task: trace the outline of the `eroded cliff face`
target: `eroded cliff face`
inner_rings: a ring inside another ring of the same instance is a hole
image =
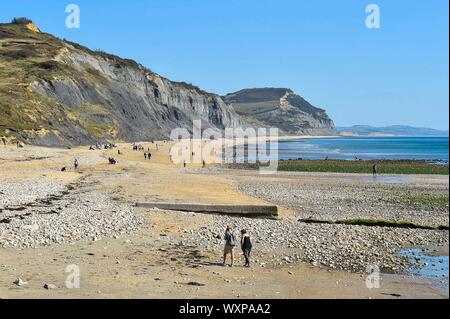
[[[99,141],[136,141],[156,139],[168,139],[173,128],[186,128],[191,132],[193,120],[201,120],[203,129],[210,128],[221,130],[226,127],[236,127],[241,124],[240,119],[231,106],[225,103],[220,96],[205,92],[194,86],[185,83],[173,82],[147,69],[134,61],[125,59],[103,52],[93,51],[85,47],[55,37],[24,25],[25,24],[0,24],[0,76],[3,80],[0,84],[0,136],[10,136],[31,144],[50,146],[64,146],[90,144]]]
[[[118,57],[104,52],[94,51],[75,43],[59,39],[38,29],[22,23],[0,24],[0,125],[0,136],[15,138],[26,143],[48,146],[63,146],[82,145],[106,141],[140,141],[156,139],[168,139],[172,130],[178,128],[193,129],[193,120],[201,120],[203,129],[211,128],[215,130],[238,126],[277,127],[281,129],[280,134],[334,134],[334,125],[324,110],[315,107],[288,89],[247,89],[223,97],[207,92],[187,83],[171,81],[147,69],[134,61]]]
[[[330,135],[335,134],[335,127],[333,122],[328,116],[325,110],[318,108],[314,106],[291,90],[286,88],[256,88],[254,89],[246,89],[223,96],[224,100],[233,105],[235,109],[242,117],[245,122],[253,123],[257,125],[269,127],[276,127],[281,130],[280,134],[311,135]]]
[[[291,91],[287,91],[285,95],[280,100],[280,107],[273,115],[273,121],[280,120],[284,121],[283,125],[283,129],[289,133],[303,135],[303,134],[314,135],[330,135],[335,134],[335,127],[333,121],[328,116],[325,110],[313,106],[300,96]]]
[[[222,129],[226,127],[235,127],[240,125],[239,117],[232,108],[216,95],[204,92],[197,88],[190,85],[170,81],[134,63],[114,60],[101,56],[94,56],[84,52],[80,52],[70,45],[66,45],[54,59],[58,63],[74,69],[80,76],[66,76],[59,78],[34,81],[32,85],[33,90],[64,105],[72,115],[73,120],[79,122],[80,126],[85,127],[88,134],[78,134],[74,136],[64,127],[61,133],[76,144],[88,143],[98,139],[106,140],[116,139],[128,141],[133,141],[155,139],[168,139],[172,129],[182,127],[192,130],[192,120],[202,120],[202,128],[209,128]]]

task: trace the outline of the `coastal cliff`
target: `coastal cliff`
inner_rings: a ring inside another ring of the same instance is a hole
[[[208,93],[190,84],[171,81],[151,71],[134,61],[97,51],[63,40],[42,32],[28,20],[23,23],[0,24],[0,71],[2,79],[0,86],[0,136],[11,136],[30,144],[50,146],[64,146],[88,144],[98,141],[118,140],[131,141],[157,139],[167,139],[172,129],[178,127],[192,129],[192,120],[201,120],[203,128],[220,129],[239,126],[241,122],[235,111],[216,94]]]
[[[7,24],[0,24],[0,136],[30,144],[46,146],[64,146],[83,145],[107,141],[137,141],[169,138],[172,129],[182,127],[191,131],[193,120],[201,120],[203,129],[222,130],[227,127],[249,126],[262,127],[278,127],[281,134],[312,135],[329,135],[335,132],[333,123],[324,110],[315,107],[289,89],[266,88],[262,89],[247,89],[224,96],[206,92],[195,86],[184,82],[174,82],[159,75],[133,60],[126,59],[101,51],[95,51],[80,45],[43,32],[27,18],[21,18]]]
[[[328,116],[325,110],[315,107],[288,88],[256,88],[254,89],[246,89],[225,95],[223,99],[232,105],[239,115],[241,115],[246,122],[268,127],[277,127],[281,130],[281,134],[304,135],[331,135],[335,134],[335,127],[333,122]]]

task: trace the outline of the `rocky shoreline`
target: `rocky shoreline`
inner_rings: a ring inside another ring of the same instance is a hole
[[[232,226],[237,233],[244,228],[250,232],[254,241],[253,262],[258,267],[290,266],[304,261],[312,266],[362,273],[369,267],[376,267],[385,272],[404,273],[410,265],[406,257],[398,254],[403,248],[418,247],[448,247],[448,230],[333,224],[311,224],[300,221],[311,217],[328,221],[361,218],[372,218],[397,222],[406,221],[429,226],[448,225],[448,204],[425,205],[405,202],[403,197],[420,195],[439,196],[448,193],[448,182],[437,181],[412,184],[398,184],[376,183],[362,179],[357,175],[279,173],[269,177],[237,170],[224,170],[218,167],[185,169],[172,167],[170,173],[179,176],[199,176],[203,183],[210,174],[233,182],[233,192],[236,188],[243,197],[239,201],[248,201],[251,197],[261,203],[276,204],[284,213],[276,220],[176,212],[175,214],[190,214],[194,224],[203,226],[195,228],[179,224],[181,236],[175,237],[160,235],[169,245],[196,247],[212,256],[223,249],[223,233],[226,226]],[[59,180],[68,175],[60,174],[58,178],[35,177],[11,178],[0,181],[0,248],[24,249],[85,241],[91,242],[106,238],[117,238],[136,233],[144,222],[143,216],[133,210],[132,202],[138,198],[129,194],[125,196],[127,187],[147,174],[149,179],[142,187],[151,185],[153,173],[142,170],[135,175],[128,173],[127,177],[122,176],[123,168],[117,167],[114,173],[98,162],[102,158],[99,154],[86,151],[82,155],[78,154],[82,164],[98,168],[72,175],[69,183]],[[121,187],[104,188],[103,183],[113,183],[118,179],[124,179]],[[29,169],[47,174],[49,167],[43,168],[35,161],[39,168]],[[175,213],[157,210],[152,212],[162,216]],[[178,189],[172,189],[167,196],[176,198]],[[184,183],[178,190],[185,191]],[[29,163],[19,162],[14,156],[14,163]],[[150,192],[157,192],[152,185]]]
[[[82,179],[66,186],[53,182],[48,181],[44,179],[24,182],[0,182],[0,190],[2,194],[0,204],[0,246],[4,248],[13,248],[17,249],[34,248],[38,246],[48,246],[65,243],[71,243],[82,240],[95,241],[107,237],[117,237],[127,234],[132,234],[142,225],[143,219],[135,214],[131,205],[117,202],[111,199],[107,193],[88,188],[92,183]]]
[[[398,196],[394,186],[361,188],[347,185],[338,189],[333,186],[324,187],[277,181],[263,182],[237,180],[237,187],[241,192],[290,209],[292,213],[278,220],[198,214],[191,213],[197,223],[207,225],[196,231],[183,228],[183,245],[195,246],[209,252],[220,251],[223,245],[222,234],[226,226],[232,226],[237,233],[244,228],[250,231],[254,240],[254,261],[259,267],[289,265],[298,262],[305,262],[313,266],[362,273],[369,267],[376,267],[385,272],[403,273],[410,265],[407,258],[399,255],[401,248],[418,247],[448,247],[448,230],[433,230],[334,224],[310,224],[299,221],[310,216],[323,219],[365,217],[374,217],[395,220],[396,215],[388,213],[396,210],[392,203],[371,205],[374,191]],[[0,247],[22,249],[88,240],[94,241],[107,237],[115,238],[136,232],[143,223],[142,217],[135,213],[131,205],[113,199],[105,192],[95,189],[95,183],[85,176],[74,183],[66,185],[47,179],[16,182],[4,181],[0,182],[0,212]],[[445,207],[438,208],[436,212],[407,210],[402,213],[402,218],[426,224],[448,224],[448,205],[446,216]],[[166,211],[157,210],[158,215]],[[179,243],[175,238],[172,244]],[[436,192],[443,190],[435,187]]]
[[[358,183],[318,184],[283,182],[270,181],[272,182],[242,182],[238,184],[238,189],[247,194],[294,210],[298,218],[304,219],[311,218],[330,221],[360,218],[371,219],[380,219],[395,222],[409,222],[425,226],[449,226],[449,208],[448,203],[430,204],[417,202],[411,203],[410,198],[429,196],[431,198],[448,196],[448,187],[429,185],[424,186],[396,184],[372,184],[362,185]]]
[[[214,242],[213,249],[220,249],[222,241],[217,239],[228,225],[233,227],[237,233],[244,228],[250,231],[255,240],[258,253],[262,258],[255,258],[259,266],[292,264],[296,262],[305,262],[315,267],[322,267],[360,273],[364,273],[369,268],[377,267],[382,272],[405,274],[410,267],[420,267],[425,265],[424,261],[418,260],[412,265],[409,259],[400,253],[404,248],[418,247],[436,249],[449,246],[449,204],[410,203],[406,199],[416,196],[448,196],[448,184],[367,183],[364,179],[358,179],[359,174],[348,175],[312,173],[279,173],[271,178],[263,178],[251,172],[229,169],[225,170],[215,166],[202,171],[192,170],[194,174],[224,174],[234,181],[238,189],[245,194],[288,209],[289,213],[278,221],[214,215],[210,226],[199,231],[193,244],[201,244],[205,239]],[[384,221],[393,223],[392,227],[334,224],[326,223],[345,220],[352,221],[361,219],[372,221]],[[424,229],[395,227],[395,223],[404,223],[435,228],[440,226],[448,229]],[[301,221],[310,218],[325,223],[306,223]]]
[[[322,266],[354,272],[363,272],[369,267],[375,266],[384,272],[404,273],[407,268],[411,266],[408,259],[399,255],[400,249],[414,247],[448,247],[449,230],[437,230],[333,224],[306,224],[299,220],[309,218],[322,219],[327,221],[342,220],[349,220],[353,218],[363,218],[392,221],[409,221],[423,225],[448,225],[448,205],[437,205],[433,207],[417,205],[407,205],[397,199],[406,194],[424,193],[433,194],[448,194],[448,187],[428,185],[424,186],[408,185],[365,185],[346,183],[338,185],[323,183],[294,183],[290,180],[264,182],[260,181],[244,181],[239,177],[237,187],[244,193],[290,209],[293,213],[279,221],[261,220],[236,220],[217,217],[218,231],[228,223],[238,228],[246,228],[251,230],[256,238],[260,239],[264,254],[270,255],[272,251],[276,252],[281,248],[288,248],[292,253],[272,259],[275,264],[289,263],[295,261],[303,261],[315,266]]]
[[[342,225],[314,224],[305,224],[294,219],[276,220],[255,219],[239,217],[220,216],[214,215],[208,226],[198,231],[192,238],[190,244],[202,246],[207,250],[221,250],[223,246],[222,234],[227,226],[231,226],[237,233],[242,229],[249,229],[254,241],[254,260],[258,266],[274,266],[290,264],[297,262],[306,262],[313,266],[363,273],[369,267],[377,267],[384,272],[404,273],[409,266],[408,260],[398,254],[403,247],[436,246],[448,246],[448,231],[409,229]]]

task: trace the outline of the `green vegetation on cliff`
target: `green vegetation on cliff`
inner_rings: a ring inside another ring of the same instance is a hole
[[[162,77],[134,61],[116,56],[100,50],[92,50],[81,45],[41,32],[38,27],[26,18],[18,18],[12,23],[0,24],[0,136],[11,136],[26,143],[50,146],[61,146],[89,144],[99,141],[121,140],[125,141],[148,140],[168,137],[173,129],[177,127],[191,128],[193,117],[200,117],[206,125],[214,128],[235,127],[240,123],[240,119],[231,106],[227,105],[218,95],[208,93],[193,85],[185,82],[175,82]]]
[[[282,130],[282,134],[294,134],[299,135],[303,134],[318,135],[331,135],[335,133],[334,123],[328,116],[324,110],[314,106],[291,90],[286,88],[256,88],[252,89],[246,89],[236,92],[228,94],[223,97],[225,101],[232,104],[236,112],[245,117],[250,124],[255,120],[257,124],[267,127],[276,127]]]
[[[25,23],[13,23],[11,24],[0,24],[0,134],[5,135],[9,132],[14,132],[26,130],[54,129],[54,121],[65,121],[65,114],[63,108],[59,107],[55,101],[36,93],[31,89],[30,84],[38,79],[52,79],[58,76],[73,74],[73,70],[57,62],[52,60],[58,53],[62,46],[60,40],[48,34],[30,30]]]

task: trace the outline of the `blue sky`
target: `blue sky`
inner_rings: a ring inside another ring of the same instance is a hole
[[[367,0],[314,0],[150,0],[146,1],[82,0],[63,1],[59,0],[15,0],[1,2],[0,21],[6,22],[17,16],[26,16],[32,19],[42,30],[96,49],[100,49],[125,57],[134,59],[162,75],[174,80],[190,82],[212,92],[223,94],[251,87],[289,87],[317,106],[325,108],[337,125],[369,124],[374,125],[405,124],[448,129],[449,100],[448,29],[448,0]],[[66,16],[65,7],[71,3],[79,4],[81,12],[81,29],[67,29],[65,25]],[[377,3],[381,10],[381,29],[369,29],[365,27],[366,6],[371,3]]]

